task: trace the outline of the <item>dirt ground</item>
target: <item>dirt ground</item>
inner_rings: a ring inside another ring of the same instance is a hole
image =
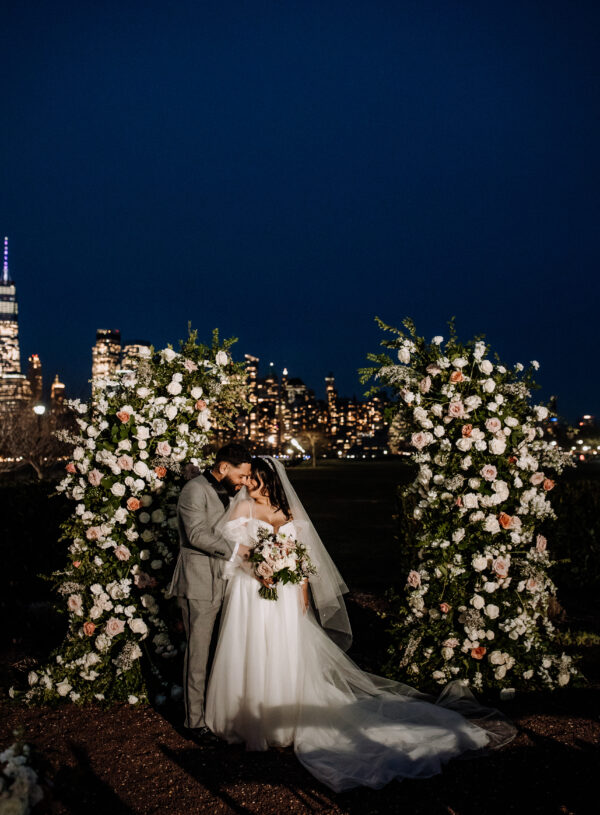
[[[35,764],[44,777],[45,799],[34,812],[56,815],[150,815],[194,815],[198,813],[234,813],[238,815],[268,815],[318,813],[365,815],[384,813],[410,813],[414,815],[502,815],[509,813],[552,815],[598,813],[597,783],[600,766],[600,684],[593,682],[589,688],[567,690],[551,694],[522,695],[500,706],[519,727],[519,737],[499,752],[477,760],[451,762],[442,774],[429,780],[394,782],[378,792],[363,788],[336,795],[317,781],[298,763],[291,748],[255,753],[221,743],[199,747],[181,726],[182,710],[178,705],[161,711],[148,707],[82,708],[69,703],[56,708],[27,708],[5,701],[0,704],[0,749],[11,743],[14,728],[23,727],[26,740],[36,749]],[[350,597],[349,607],[358,646],[351,654],[362,667],[373,669],[383,641],[382,623],[375,613],[381,602],[374,594],[358,593]],[[2,670],[16,677],[29,669],[30,660],[18,647],[4,654]]]

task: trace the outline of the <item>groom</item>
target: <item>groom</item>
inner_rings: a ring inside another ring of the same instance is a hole
[[[248,482],[251,472],[251,456],[243,445],[231,443],[219,450],[212,468],[188,482],[182,489],[178,502],[177,511],[180,546],[179,555],[167,596],[176,596],[181,609],[187,641],[184,663],[185,726],[202,738],[210,733],[204,722],[205,689],[209,649],[215,620],[224,599],[225,582],[222,578],[224,565],[234,554],[234,546],[215,531],[215,527],[226,511],[231,497]],[[242,556],[247,553],[247,547],[240,546],[236,552]]]

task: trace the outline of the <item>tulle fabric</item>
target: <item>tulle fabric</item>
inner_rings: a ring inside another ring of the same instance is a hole
[[[217,649],[207,690],[206,721],[212,731],[231,743],[245,743],[249,750],[264,750],[271,746],[293,745],[299,761],[316,777],[337,793],[360,785],[378,789],[394,779],[430,777],[440,772],[444,763],[453,758],[478,755],[509,742],[516,730],[498,711],[482,707],[460,682],[450,682],[437,700],[407,685],[362,671],[326,634],[310,611],[303,613],[299,586],[279,586],[277,602],[260,598],[257,581],[239,564],[228,569],[228,583]],[[232,522],[228,532],[235,540],[249,539],[263,521],[238,519]]]

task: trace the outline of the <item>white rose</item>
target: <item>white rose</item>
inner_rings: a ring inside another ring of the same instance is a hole
[[[178,410],[176,406],[174,405],[168,405],[165,409],[165,414],[169,420],[173,420],[177,415]]]
[[[489,375],[493,370],[493,364],[488,360],[484,360],[480,363],[479,367],[482,373],[486,374],[484,375]]]
[[[146,623],[140,618],[129,619],[128,624],[133,632],[133,633],[138,634],[144,636],[147,634],[148,630]]]
[[[547,418],[548,414],[548,409],[543,406],[534,406],[533,411],[534,409],[535,416],[538,421],[542,421]]]
[[[161,351],[162,356],[167,362],[171,362],[179,355],[170,348],[166,348]]]
[[[485,601],[483,597],[477,594],[475,594],[471,601],[474,608],[479,610],[483,608],[485,604]]]
[[[148,439],[150,435],[150,431],[148,427],[143,425],[136,427],[136,431],[134,435],[135,435],[138,440],[144,440]]]
[[[485,531],[495,534],[500,531],[500,528],[498,520],[495,515],[488,515],[485,520],[484,527]]]
[[[496,385],[493,379],[489,378],[489,379],[485,380],[482,385],[482,389],[487,393],[492,393],[495,389]]]
[[[228,364],[229,360],[228,356],[226,352],[221,350],[217,352],[215,359],[216,364],[220,366],[224,366]]]
[[[473,493],[466,493],[463,498],[463,504],[466,509],[477,509],[479,504],[479,498],[477,494]]]
[[[468,363],[467,359],[463,358],[464,357],[460,357],[455,359],[452,361],[453,366],[460,369],[461,368],[465,367]]]
[[[443,413],[443,408],[441,404],[436,403],[431,407],[431,411],[437,418],[441,417]]]
[[[149,470],[148,466],[142,461],[137,461],[134,465],[133,469],[136,474],[141,477],[145,477],[148,474]]]
[[[494,670],[494,675],[496,679],[503,679],[506,674],[506,666],[504,665],[500,665]]]
[[[441,649],[441,653],[444,660],[450,660],[454,655],[454,649],[448,647],[444,647]]]
[[[462,437],[457,440],[456,445],[458,449],[462,452],[467,452],[471,449],[473,442],[472,438],[466,437]]]
[[[433,336],[431,343],[435,345],[440,345],[443,341],[443,336]]]
[[[406,364],[410,363],[410,353],[407,347],[403,347],[398,350],[398,358],[401,363]]]
[[[487,604],[485,611],[487,616],[491,619],[496,619],[499,614],[499,607],[493,604]]]
[[[201,387],[197,386],[198,387],[194,387],[191,391],[191,395],[193,399],[200,399],[203,393],[203,389]]]
[[[141,398],[145,398],[150,395],[151,392],[149,388],[145,387],[141,387],[137,389],[137,395]]]
[[[168,393],[175,396],[181,393],[182,389],[182,385],[173,379],[166,388]]]
[[[506,449],[506,441],[501,438],[495,438],[490,441],[489,446],[490,451],[496,455],[501,455]]]
[[[59,683],[57,683],[56,688],[57,691],[60,696],[65,696],[71,691],[72,687],[65,678]]]
[[[121,497],[125,494],[126,490],[125,486],[119,482],[115,482],[111,487],[111,493],[117,497]]]
[[[483,571],[487,568],[488,558],[481,556],[477,556],[473,558],[472,563],[473,568],[477,571]]]

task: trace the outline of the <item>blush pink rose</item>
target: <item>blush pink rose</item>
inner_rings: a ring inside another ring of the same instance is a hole
[[[206,409],[207,405],[206,401],[202,399],[199,399],[195,404],[195,408],[199,411]]]
[[[464,405],[460,402],[450,402],[448,409],[448,415],[453,418],[459,418],[464,416]]]
[[[545,477],[543,472],[536,472],[530,477],[530,481],[532,485],[537,486],[543,483]]]
[[[132,469],[133,465],[133,458],[127,454],[123,454],[117,459],[117,463],[122,470],[128,470]]]
[[[169,443],[165,441],[162,441],[157,444],[157,453],[162,456],[166,456],[170,455],[171,451],[171,447]]]
[[[96,469],[92,469],[88,474],[88,479],[89,483],[93,486],[99,486],[101,482],[102,478],[101,472]]]
[[[464,424],[461,431],[462,432],[462,436],[466,438],[471,436],[473,429],[473,428],[472,424]]]
[[[82,601],[81,596],[76,594],[77,595],[70,595],[68,599],[67,604],[69,611],[76,613],[80,613],[82,606]]]
[[[408,575],[407,580],[407,584],[412,587],[415,588],[421,585],[421,580],[420,575],[416,570],[411,570]]]
[[[123,423],[127,423],[129,421],[130,415],[128,412],[124,411],[118,411],[116,415],[119,420]]]
[[[193,372],[193,371],[197,370],[198,367],[196,363],[189,359],[185,359],[183,363],[184,368],[189,372]]]
[[[99,540],[102,534],[101,528],[97,526],[92,526],[87,529],[86,534],[86,538],[89,540]]]
[[[442,602],[439,607],[441,612],[445,614],[447,614],[451,608],[449,604]]]
[[[427,393],[431,388],[431,383],[432,385],[431,379],[428,375],[421,380],[419,384],[419,388],[422,393]]]
[[[123,561],[127,560],[131,557],[131,553],[129,549],[125,545],[121,544],[115,548],[114,554],[119,560]]]
[[[540,553],[545,552],[547,547],[547,539],[542,535],[538,534],[536,540],[536,550]]]
[[[526,587],[528,591],[534,591],[538,588],[539,584],[537,579],[532,577],[527,580]]]
[[[502,557],[497,557],[493,562],[493,569],[496,575],[501,578],[506,578],[508,575],[509,566],[509,562],[506,558]]]
[[[491,433],[497,433],[501,430],[502,424],[498,418],[492,417],[487,420],[485,424],[487,429]]]
[[[489,481],[493,481],[496,477],[497,471],[496,467],[492,465],[484,465],[480,471],[480,475],[485,479]]]
[[[265,579],[271,578],[273,574],[272,568],[265,562],[260,563],[256,570],[258,575]]]
[[[81,564],[81,561],[77,560],[75,561],[73,561],[73,565],[75,568],[79,568]]]
[[[156,579],[152,577],[143,571],[139,571],[134,577],[134,584],[139,588],[154,588],[157,584]]]
[[[124,631],[125,624],[124,621],[113,617],[108,620],[106,624],[105,630],[107,635],[111,638],[120,634]]]

